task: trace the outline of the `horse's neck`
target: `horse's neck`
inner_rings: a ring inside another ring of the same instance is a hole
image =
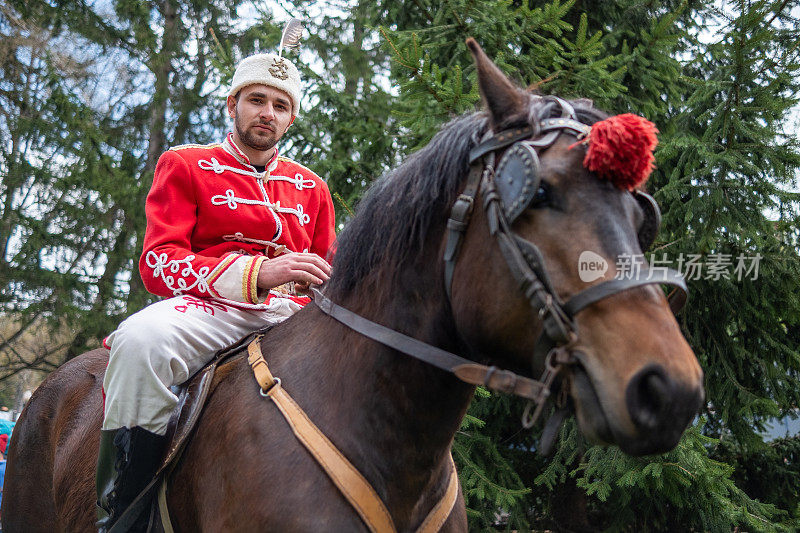
[[[397,518],[413,520],[414,503],[437,480],[432,478],[446,476],[449,465],[447,453],[472,396],[474,389],[447,373],[368,339],[324,315],[317,309],[310,309],[291,325],[304,333],[303,341],[294,345],[308,355],[285,361],[291,371],[305,386],[297,390],[298,402],[373,484]],[[372,320],[394,328],[403,323],[404,332],[426,342],[450,349],[447,321],[406,302],[395,302],[391,305],[362,307],[361,312]]]

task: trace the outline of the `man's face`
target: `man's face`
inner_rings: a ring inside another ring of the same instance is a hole
[[[270,86],[257,84],[244,87],[239,93],[237,98],[229,96],[227,102],[229,114],[234,120],[234,127],[238,137],[247,146],[258,151],[267,151],[274,147],[287,130],[292,121],[292,108],[290,96],[285,92]]]

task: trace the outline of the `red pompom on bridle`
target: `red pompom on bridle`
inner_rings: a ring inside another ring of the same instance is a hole
[[[617,187],[628,190],[633,190],[645,182],[654,168],[654,160],[653,151],[658,142],[656,135],[658,131],[653,123],[642,117],[628,113],[610,117],[592,125],[588,137],[578,144],[589,144],[583,163],[585,167],[602,178],[610,181]]]

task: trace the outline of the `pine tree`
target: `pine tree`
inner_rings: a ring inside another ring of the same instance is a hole
[[[392,76],[402,88],[394,111],[410,134],[407,150],[424,145],[444,120],[474,108],[477,100],[470,60],[462,44],[465,37],[474,36],[509,75],[546,93],[593,98],[597,106],[618,112],[633,111],[659,122],[662,146],[656,155],[660,170],[649,184],[666,213],[656,252],[719,254],[770,254],[763,265],[769,276],[745,287],[728,280],[689,282],[693,301],[681,320],[708,373],[709,417],[691,428],[675,451],[656,457],[637,459],[622,456],[618,449],[589,447],[570,424],[565,425],[559,450],[550,462],[535,456],[536,436],[519,431],[520,402],[504,398],[476,398],[456,448],[474,529],[492,528],[500,512],[507,527],[550,527],[666,530],[677,529],[725,530],[737,526],[756,531],[788,527],[798,505],[790,491],[772,491],[769,505],[752,500],[734,481],[744,479],[731,465],[717,461],[726,439],[757,447],[764,418],[783,414],[797,406],[797,382],[797,197],[780,188],[792,184],[798,165],[796,143],[775,131],[785,124],[787,111],[795,102],[796,47],[787,37],[797,33],[788,20],[789,2],[740,5],[721,43],[705,45],[697,37],[715,14],[707,4],[610,2],[585,13],[571,3],[481,3],[450,1],[439,5],[415,3],[401,21],[381,31],[393,56]],[[797,457],[788,452],[782,456],[790,461],[782,473],[785,486],[797,486]],[[767,208],[779,213],[777,224],[766,217]],[[748,68],[754,57],[759,68]]]
[[[94,61],[71,45],[58,30],[39,26],[11,6],[3,6],[0,16],[2,32],[2,123],[3,141],[0,239],[3,243],[0,271],[3,282],[0,303],[3,311],[14,317],[18,328],[4,340],[3,349],[7,349],[30,328],[47,319],[56,324],[76,317],[96,293],[93,265],[102,264],[114,238],[108,234],[114,220],[106,211],[114,193],[108,185],[121,176],[109,155],[97,148],[105,139],[102,123],[110,118],[102,109],[92,109],[86,102],[98,95],[90,89]],[[101,324],[106,318],[98,317],[96,321]]]
[[[29,67],[38,71],[43,99],[33,99],[30,94],[7,108],[20,117],[12,126],[31,130],[33,151],[9,159],[9,188],[2,198],[13,203],[21,190],[38,194],[34,207],[16,206],[2,215],[15,217],[1,230],[4,241],[17,247],[3,254],[3,267],[11,269],[3,280],[8,312],[20,314],[22,328],[29,327],[42,315],[72,329],[75,335],[65,357],[70,358],[98,344],[125,317],[155,299],[143,287],[136,268],[144,231],[144,203],[158,156],[172,144],[216,141],[225,119],[221,102],[213,93],[215,71],[210,67],[212,33],[225,40],[238,3],[198,0],[136,1],[96,6],[80,2],[9,2],[4,12],[19,22],[23,39],[9,42],[9,58],[31,58]],[[31,54],[31,28],[41,34],[41,53]],[[18,72],[8,71],[3,83],[26,83]],[[64,65],[80,69],[80,79],[64,78]],[[29,112],[23,106],[42,106]]]
[[[800,344],[797,333],[800,316],[800,259],[798,252],[799,227],[797,181],[800,153],[796,135],[787,131],[791,109],[798,104],[800,57],[797,47],[798,21],[792,14],[798,2],[765,2],[752,5],[741,1],[713,17],[721,29],[720,38],[702,47],[686,70],[691,82],[684,109],[672,120],[670,141],[663,144],[663,167],[672,171],[661,175],[660,199],[668,206],[668,232],[662,232],[664,245],[674,255],[699,254],[705,264],[728,257],[736,265],[741,257],[759,270],[722,279],[705,278],[692,282],[694,305],[683,321],[691,343],[706,369],[706,386],[709,402],[707,434],[721,440],[711,455],[737,466],[734,477],[752,491],[752,463],[767,464],[766,458],[776,458],[779,464],[759,474],[768,477],[775,490],[759,490],[751,494],[782,509],[797,521],[800,516],[796,489],[800,476],[796,452],[799,436],[776,443],[763,442],[764,423],[771,417],[796,416],[800,392]]]

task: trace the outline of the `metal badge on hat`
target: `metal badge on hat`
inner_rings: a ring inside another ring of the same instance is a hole
[[[273,58],[273,65],[268,69],[271,75],[278,79],[285,80],[289,77],[287,70],[288,66],[283,57]]]

